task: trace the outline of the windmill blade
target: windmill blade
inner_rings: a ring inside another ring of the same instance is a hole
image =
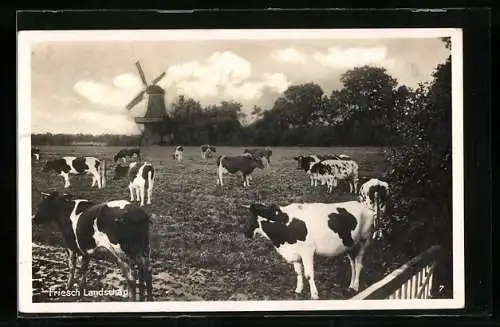
[[[139,61],[135,61],[137,62],[135,63],[139,72],[141,79],[144,85],[144,86],[148,86],[146,81],[145,76]]]
[[[145,91],[143,90],[128,104],[127,105],[126,107],[129,111],[132,108],[143,99],[144,93]]]
[[[163,78],[166,74],[164,71],[163,73],[162,73],[156,78],[152,81],[153,86],[154,85]]]

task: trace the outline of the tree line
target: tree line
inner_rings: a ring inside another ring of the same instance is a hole
[[[399,144],[404,141],[395,129],[395,123],[409,102],[417,101],[418,91],[401,85],[382,67],[362,66],[345,72],[341,77],[343,87],[326,95],[320,86],[313,82],[289,86],[270,108],[253,107],[250,114],[243,113],[241,103],[233,101],[223,101],[217,105],[202,106],[198,100],[181,95],[171,105],[170,113],[163,123],[165,145],[198,145],[206,143],[218,145],[291,146],[350,146]],[[49,134],[32,134],[32,144],[43,145],[67,145],[77,142],[93,142],[126,146],[140,144],[140,136],[121,135]]]

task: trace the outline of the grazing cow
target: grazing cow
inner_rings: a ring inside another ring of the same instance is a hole
[[[183,156],[183,146],[177,146],[174,153],[173,154],[173,159],[176,160],[181,161]]]
[[[208,154],[209,158],[211,155],[211,153],[217,153],[216,148],[215,146],[207,145],[209,144],[205,144],[200,147],[201,151],[201,155],[202,159],[206,159]]]
[[[266,148],[264,149],[245,149],[244,152],[252,155],[255,157],[264,158],[266,159],[266,164],[269,168],[270,166],[270,159],[272,155],[272,150],[268,149],[270,148]]]
[[[390,207],[390,189],[388,183],[375,178],[372,178],[363,184],[360,189],[359,196],[359,201],[374,212],[376,217],[374,224],[375,231],[374,238],[380,238],[382,232],[378,228],[377,223],[381,218],[387,214]]]
[[[31,150],[31,157],[35,157],[37,159],[35,160],[40,160],[40,149],[36,147],[32,147]]]
[[[316,177],[316,181],[318,180],[322,181],[322,185],[327,184],[329,192],[332,192],[333,188],[337,186],[339,181],[345,180],[349,182],[350,190],[351,193],[357,193],[358,177],[358,164],[352,160],[340,160],[328,159],[313,164],[310,170],[312,175]]]
[[[92,187],[97,184],[98,188],[102,188],[101,181],[101,172],[102,166],[101,161],[93,157],[82,157],[66,156],[59,159],[49,160],[48,159],[43,168],[43,172],[54,171],[62,176],[65,181],[65,188],[68,188],[70,185],[69,174],[79,175],[88,174],[92,175]]]
[[[150,162],[146,162],[141,165],[134,161],[127,166],[116,165],[113,180],[117,180],[127,175],[129,181],[130,201],[134,201],[134,192],[136,195],[136,200],[140,202],[140,207],[144,206],[144,201],[146,192],[147,190],[147,205],[151,204],[151,200],[155,177],[155,170]]]
[[[346,160],[350,160],[350,157],[346,155],[341,154],[339,155],[309,155],[305,156],[301,155],[293,158],[298,163],[297,169],[304,170],[309,177],[310,178],[311,186],[317,186],[318,178],[317,174],[312,174],[310,170],[315,163],[325,160],[329,159]]]
[[[297,275],[296,293],[300,294],[303,289],[303,280],[304,274],[309,283],[311,299],[319,299],[314,276],[314,255],[332,257],[347,254],[351,268],[351,277],[348,292],[353,293],[359,291],[359,279],[363,264],[364,253],[372,238],[375,218],[373,212],[363,204],[357,201],[350,201],[339,203],[293,203],[286,206],[255,204],[242,206],[250,210],[251,215],[247,219],[244,233],[247,238],[252,238],[257,232],[272,242],[276,250],[288,263],[292,264]]]
[[[249,154],[243,154],[245,155],[234,156],[230,156],[222,155],[217,158],[218,176],[217,181],[217,185],[223,186],[223,174],[226,173],[234,174],[238,172],[242,172],[243,185],[244,187],[249,186],[250,174],[257,168],[263,169],[265,167],[262,158],[256,158]]]
[[[141,160],[141,156],[140,149],[138,148],[129,148],[127,149],[121,149],[114,157],[114,162],[116,163],[119,159],[123,159],[124,162],[126,162],[126,157],[130,157],[133,158],[134,156],[135,155],[139,161]]]
[[[69,194],[60,194],[55,191],[50,193],[42,193],[42,200],[38,205],[36,212],[32,219],[34,223],[39,224],[54,222],[61,232],[65,247],[68,253],[69,273],[66,288],[69,289],[73,287],[74,279],[78,257],[82,257],[81,274],[82,281],[80,287],[85,288],[89,262],[92,257],[112,256],[119,266],[127,282],[129,291],[129,299],[136,301],[136,281],[138,276],[139,284],[139,300],[144,300],[144,290],[146,289],[148,302],[152,300],[152,276],[150,264],[150,250],[149,231],[150,217],[144,210],[127,201],[122,200],[110,201],[94,205],[91,201],[80,199],[75,199]],[[136,272],[134,265],[138,268]]]

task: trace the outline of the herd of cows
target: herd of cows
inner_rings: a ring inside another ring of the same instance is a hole
[[[358,163],[348,156],[340,154],[327,156],[313,155],[300,155],[293,158],[297,163],[297,169],[304,170],[309,177],[312,186],[325,185],[330,193],[342,182],[349,182],[349,191],[357,196],[357,200],[335,203],[292,203],[284,206],[256,203],[241,205],[249,211],[245,227],[245,236],[251,238],[258,233],[271,242],[277,251],[294,269],[297,275],[295,292],[299,294],[303,291],[305,277],[309,284],[311,299],[319,299],[314,277],[314,255],[331,257],[345,254],[349,258],[351,269],[351,279],[348,292],[353,294],[359,290],[359,279],[363,264],[364,253],[371,240],[378,235],[377,223],[387,212],[389,197],[389,186],[386,182],[373,178],[359,186]],[[101,203],[86,199],[76,199],[70,193],[44,192],[32,218],[34,223],[55,222],[61,232],[69,258],[69,273],[66,288],[73,287],[77,258],[82,257],[80,288],[85,288],[89,261],[96,254],[111,254],[120,268],[127,282],[130,300],[136,301],[138,288],[140,300],[152,301],[152,272],[150,264],[150,232],[151,216],[143,207],[151,203],[156,171],[151,162],[142,160],[139,148],[121,149],[114,157],[115,166],[113,179],[127,178],[129,182],[130,200],[113,200]],[[223,175],[241,173],[244,187],[250,187],[251,173],[257,168],[271,167],[272,152],[269,148],[261,149],[247,149],[240,155],[217,155],[217,186],[223,186]],[[66,188],[70,186],[69,175],[92,174],[92,187],[101,188],[102,162],[98,158],[65,156],[58,159],[47,160],[43,167],[43,172],[54,171],[64,178]],[[200,147],[202,159],[207,159],[217,153],[216,147],[204,144]],[[172,154],[174,160],[183,160],[183,146],[177,146]],[[32,147],[32,157],[40,161],[40,149]],[[127,162],[127,156],[132,158],[130,163],[122,165],[120,161]]]

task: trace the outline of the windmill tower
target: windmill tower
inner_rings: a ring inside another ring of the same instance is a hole
[[[129,111],[140,102],[144,99],[144,94],[148,95],[146,112],[144,117],[136,117],[135,120],[136,124],[143,125],[142,145],[146,145],[159,144],[162,140],[164,133],[165,125],[165,121],[167,117],[165,103],[165,90],[156,84],[167,74],[163,71],[159,76],[152,80],[150,84],[147,83],[144,73],[138,60],[135,64],[139,72],[144,88],[126,107]]]

